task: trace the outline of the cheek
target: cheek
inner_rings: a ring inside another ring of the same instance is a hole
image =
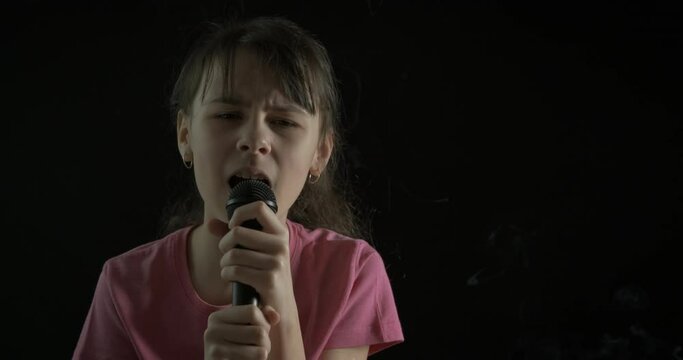
[[[294,151],[287,155],[287,169],[290,176],[297,177],[303,177],[307,176],[313,162],[314,153],[306,148],[301,148]]]
[[[197,188],[205,202],[211,202],[211,199],[215,198],[220,191],[220,181],[215,169],[217,168],[210,158],[200,156],[196,158],[194,168],[196,185],[197,183]]]
[[[290,204],[295,201],[305,184],[311,164],[312,155],[307,152],[293,152],[288,158],[287,165],[283,174],[286,178],[282,183],[283,186],[281,195],[286,196],[287,200]]]
[[[294,177],[290,176],[286,181],[282,183],[278,186],[276,199],[279,207],[279,211],[284,211],[289,212],[289,210],[296,200],[301,192],[305,183],[306,182],[298,177]]]
[[[195,179],[199,193],[204,201],[207,208],[214,209],[220,211],[227,196],[227,188],[224,182],[224,175],[222,172],[222,161],[221,154],[226,154],[225,143],[208,136],[197,136],[193,147],[194,155],[194,163]]]
[[[226,134],[216,131],[208,126],[199,127],[192,138],[193,142],[193,150],[197,158],[208,167],[215,166],[221,162],[228,152],[229,148],[232,143],[233,139],[229,138]]]

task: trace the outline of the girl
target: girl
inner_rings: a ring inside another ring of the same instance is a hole
[[[104,265],[74,355],[75,359],[200,359],[349,359],[360,359],[403,341],[403,334],[383,260],[375,249],[359,237],[352,207],[342,195],[337,170],[337,151],[341,143],[338,113],[339,104],[333,71],[326,50],[315,38],[290,21],[282,18],[258,18],[215,28],[192,50],[175,84],[171,102],[176,123],[178,149],[186,167],[194,172],[194,180],[201,199],[199,211],[188,211],[199,216],[160,239],[109,259]],[[231,191],[243,179],[259,179],[273,189],[278,209],[275,213],[261,200],[238,207],[229,219],[224,207]],[[260,298],[258,305],[231,305],[233,282],[253,286]],[[263,226],[258,230],[240,224],[254,218]]]

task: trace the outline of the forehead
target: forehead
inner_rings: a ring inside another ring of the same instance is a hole
[[[232,55],[224,59],[214,59],[204,72],[198,96],[201,104],[217,97],[230,98],[262,98],[281,103],[292,103],[293,101],[285,96],[282,87],[282,81],[275,76],[274,71],[267,66],[254,52],[246,49],[237,49]]]

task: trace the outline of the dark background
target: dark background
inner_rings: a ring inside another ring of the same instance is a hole
[[[681,171],[683,6],[677,1],[576,2],[548,5],[556,2],[407,2],[353,0],[339,3],[304,1],[239,1],[191,3],[102,1],[89,3],[34,1],[2,5],[3,186],[2,303],[7,319],[2,351],[18,358],[70,358],[104,260],[157,237],[158,216],[170,192],[166,179],[181,168],[166,103],[176,69],[203,21],[230,15],[285,15],[319,36],[329,49],[340,81],[357,190],[372,211],[374,245],[383,254],[393,286],[407,342],[376,355],[377,359],[457,358],[470,359],[683,359],[682,274],[677,244],[681,239]]]

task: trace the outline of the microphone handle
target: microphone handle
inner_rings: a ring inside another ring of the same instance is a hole
[[[245,305],[249,304],[258,305],[259,301],[259,295],[254,288],[248,285],[241,283],[237,282],[233,282],[232,287],[232,305]],[[249,219],[240,225],[247,228],[258,230],[262,230],[262,227],[259,222],[255,219]],[[244,248],[243,246],[237,245],[238,248]]]

